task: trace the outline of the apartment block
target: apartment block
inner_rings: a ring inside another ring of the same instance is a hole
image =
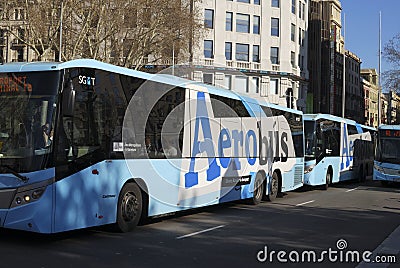
[[[308,23],[308,0],[205,0],[198,4],[204,18],[204,23],[206,30],[201,42],[194,49],[193,63],[197,67],[192,79],[223,87],[255,97],[266,98],[273,103],[306,111],[306,94],[308,87],[308,61],[307,56],[308,39],[307,35]]]

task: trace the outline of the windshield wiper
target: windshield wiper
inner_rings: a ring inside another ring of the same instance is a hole
[[[12,174],[21,180],[21,181],[26,182],[30,179],[29,178],[20,174],[14,169],[8,165],[4,165],[4,164],[0,166],[4,167],[10,171],[11,173]]]

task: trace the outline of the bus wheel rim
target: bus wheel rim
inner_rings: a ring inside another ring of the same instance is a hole
[[[138,207],[138,201],[135,195],[129,192],[125,194],[121,204],[122,208],[122,216],[125,221],[131,221],[135,219],[137,213]]]

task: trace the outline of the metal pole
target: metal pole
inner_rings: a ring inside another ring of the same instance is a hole
[[[379,48],[378,67],[378,107],[378,128],[381,123],[381,109],[382,111],[381,104],[381,10],[379,13]]]
[[[343,34],[344,39],[343,48],[343,76],[342,101],[342,116],[344,119],[345,115],[345,103],[346,85],[346,63],[345,46],[345,23],[346,17],[344,12]]]
[[[175,75],[174,72],[175,56],[174,47],[174,40],[172,46],[173,46],[172,53],[172,75],[174,76]]]
[[[62,50],[62,36],[63,30],[62,32],[63,22],[63,1],[61,1],[60,19],[60,26],[59,33],[60,37],[59,42],[59,56],[58,61],[61,62]]]

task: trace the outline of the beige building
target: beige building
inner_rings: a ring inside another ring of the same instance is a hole
[[[202,41],[194,52],[193,62],[199,67],[192,79],[220,86],[256,97],[267,98],[269,102],[305,111],[308,82],[307,52],[308,42],[307,34],[308,30],[308,0],[233,0],[205,0],[197,4],[204,17],[206,32]]]
[[[31,48],[21,41],[26,39],[27,30],[26,17],[26,13],[23,7],[23,0],[20,5],[11,4],[7,1],[1,1],[0,6],[0,62],[12,62],[35,61],[38,59],[38,55]],[[55,60],[55,54],[53,50],[48,56],[49,57],[41,60]]]
[[[364,97],[365,107],[365,124],[370,126],[377,127],[379,123],[378,122],[378,99],[379,79],[378,72],[374,69],[361,69],[360,74],[362,78],[362,86],[364,90],[364,94],[365,98]],[[383,117],[380,118],[383,119]]]

